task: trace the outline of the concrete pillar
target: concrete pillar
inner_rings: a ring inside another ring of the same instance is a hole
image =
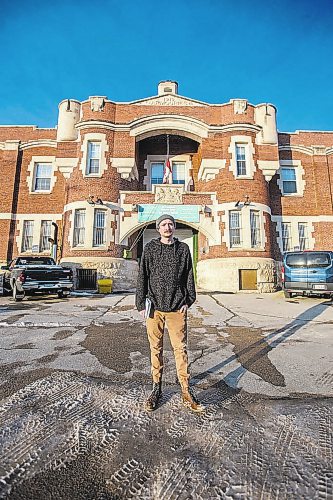
[[[258,144],[277,144],[278,140],[277,128],[276,123],[276,109],[273,105],[269,104],[261,104],[255,107],[255,124],[263,128],[258,135]]]

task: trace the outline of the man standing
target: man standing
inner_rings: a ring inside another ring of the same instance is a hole
[[[196,296],[191,256],[188,246],[174,237],[175,221],[172,216],[166,214],[159,217],[156,222],[156,228],[161,238],[151,240],[145,247],[140,265],[136,296],[136,306],[141,315],[145,318],[146,301],[147,297],[151,302],[151,310],[147,322],[147,332],[150,345],[151,357],[151,366],[153,382],[153,389],[146,402],[146,410],[151,411],[156,410],[161,394],[161,388],[163,368],[163,338],[165,325],[167,325],[176,363],[177,374],[182,393],[182,400],[185,406],[196,412],[204,411],[203,406],[199,404],[189,386],[189,377],[187,347],[187,309],[194,303]]]

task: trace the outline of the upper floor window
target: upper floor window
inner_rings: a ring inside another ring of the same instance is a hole
[[[35,191],[50,191],[51,186],[52,164],[44,163],[36,163],[35,166],[34,190]]]
[[[86,210],[84,209],[77,209],[76,211],[75,209],[74,221],[73,242],[73,246],[76,247],[74,246],[84,245],[85,235],[85,218]]]
[[[250,213],[250,217],[251,239],[251,247],[253,248],[260,247],[261,245],[260,223],[260,215],[258,211],[251,210]]]
[[[164,163],[162,162],[155,162],[151,164],[151,184],[160,184],[163,182],[164,170]]]
[[[244,144],[236,143],[236,158],[237,172],[237,176],[243,176],[247,175],[246,154],[246,144]]]
[[[51,237],[51,233],[52,221],[46,220],[42,220],[41,223],[40,238],[39,251],[42,252],[50,250],[50,245],[49,238]]]
[[[94,216],[93,240],[93,246],[101,246],[105,244],[105,229],[106,215],[106,211],[104,210],[99,209],[95,209]]]
[[[101,143],[100,142],[92,141],[88,141],[88,145],[87,166],[87,172],[86,172],[88,175],[93,174],[99,174],[100,172],[101,147]]]
[[[230,211],[229,214],[229,220],[230,242],[230,246],[232,247],[236,247],[241,246],[242,242],[241,227],[241,212],[239,211]]]
[[[283,167],[281,168],[281,172],[282,188],[283,194],[293,194],[297,193],[296,168],[294,167]]]
[[[301,222],[299,223],[298,224],[299,246],[301,251],[309,249],[309,245],[308,228],[308,224],[305,222]]]
[[[291,223],[289,222],[283,222],[282,225],[282,244],[283,252],[290,251],[292,248],[292,240],[291,227]]]
[[[175,184],[185,184],[185,162],[172,162],[172,182]]]
[[[22,244],[22,252],[25,252],[32,251],[33,239],[33,232],[34,222],[31,220],[25,220],[23,223]]]

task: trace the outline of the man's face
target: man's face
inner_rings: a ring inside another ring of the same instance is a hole
[[[168,238],[174,234],[175,229],[173,221],[169,219],[164,219],[159,225],[158,231],[162,238],[163,237]]]

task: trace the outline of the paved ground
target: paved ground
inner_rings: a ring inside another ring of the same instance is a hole
[[[317,298],[284,299],[280,293],[270,295],[234,294],[201,294],[189,317],[189,340],[192,381],[199,398],[208,407],[204,415],[191,414],[181,405],[170,344],[165,341],[165,377],[163,401],[156,412],[147,415],[142,406],[150,388],[149,352],[143,322],[133,308],[133,295],[79,296],[64,300],[48,298],[30,299],[18,304],[7,298],[0,298],[0,399],[0,444],[2,451],[0,470],[0,498],[17,499],[92,499],[103,500],[120,498],[167,499],[333,499],[333,444],[332,423],[333,361],[333,306],[331,301]]]

